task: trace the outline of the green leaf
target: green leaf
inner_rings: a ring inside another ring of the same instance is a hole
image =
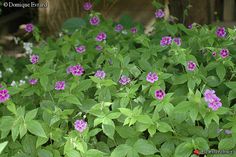
[[[78,86],[78,91],[85,91],[89,89],[92,83],[92,81],[90,80],[84,80],[80,82]]]
[[[221,81],[223,81],[224,78],[226,74],[226,70],[223,64],[219,64],[216,69],[216,72]]]
[[[82,106],[80,105],[82,105],[80,101],[76,96],[72,95],[71,95],[67,97],[66,96],[66,100],[65,98],[66,102],[74,104]]]
[[[105,134],[106,135],[110,138],[113,139],[113,138],[115,131],[115,126],[114,122],[110,119],[106,118],[103,119],[102,127],[103,131]]]
[[[157,128],[160,132],[164,132],[173,131],[171,127],[168,123],[164,122],[158,122],[158,127]]]
[[[27,128],[29,131],[30,132],[35,135],[38,136],[47,138],[47,137],[42,126],[39,122],[35,120],[30,120],[32,121],[28,121],[26,124]]]
[[[139,153],[145,155],[154,155],[157,151],[156,147],[148,142],[147,140],[139,139],[134,145],[134,149]]]
[[[177,146],[177,148],[176,148],[174,156],[177,157],[188,157],[192,154],[193,148],[192,144],[190,143],[185,142]]]
[[[132,147],[131,147],[126,144],[122,144],[118,146],[113,150],[112,154],[111,152],[111,157],[125,157],[127,155],[128,151],[132,149]]]
[[[48,138],[42,137],[39,136],[37,139],[36,144],[36,148],[37,148],[42,145],[46,143],[48,140]]]
[[[46,92],[48,85],[48,76],[44,75],[43,74],[40,78],[40,83]]]
[[[8,142],[9,141],[5,141],[5,142],[0,143],[0,155],[6,146],[7,146]]]
[[[149,125],[153,124],[152,119],[147,115],[139,115],[135,118],[137,118],[137,121],[145,124],[151,124]]]
[[[129,117],[132,116],[132,111],[130,109],[124,108],[119,108],[120,112],[125,115]]]
[[[28,121],[29,121],[35,118],[37,114],[38,110],[39,109],[36,109],[32,110],[26,113],[25,120]]]
[[[218,77],[214,76],[208,76],[207,79],[207,84],[211,87],[217,87],[220,83],[220,81]]]
[[[12,112],[12,113],[17,114],[16,108],[14,103],[12,101],[8,101],[7,104],[7,109]]]
[[[85,154],[87,155],[85,156],[92,157],[103,157],[104,153],[98,150],[94,149],[92,149],[88,150]]]
[[[231,82],[226,82],[225,85],[229,88],[235,91],[236,91],[236,81],[229,81]]]
[[[230,150],[234,148],[235,147],[235,143],[233,139],[234,138],[227,138],[220,140],[220,141],[218,146],[219,150]]]
[[[53,154],[48,150],[44,149],[40,149],[38,152],[38,156],[41,157],[53,157]]]

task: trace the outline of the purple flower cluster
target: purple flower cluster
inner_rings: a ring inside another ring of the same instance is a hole
[[[131,81],[130,78],[124,75],[123,74],[120,78],[119,83],[123,85],[126,85]]]
[[[1,90],[0,91],[0,103],[7,101],[10,97],[9,93],[8,95],[8,90],[7,89],[3,89]]]
[[[118,32],[122,31],[123,29],[123,25],[119,24],[118,23],[115,27],[115,31]]]
[[[220,107],[222,106],[221,99],[218,97],[216,95],[214,90],[211,90],[207,89],[204,93],[204,98],[207,103],[208,103],[208,107],[211,108],[213,109],[211,110],[216,110]]]
[[[75,129],[81,133],[87,128],[87,122],[83,120],[76,120],[74,124]]]
[[[76,52],[81,53],[85,52],[86,51],[86,47],[83,45],[81,45],[75,48],[76,50]]]
[[[228,57],[229,55],[229,50],[227,49],[222,49],[220,52],[221,57],[224,58]]]
[[[36,79],[30,79],[29,82],[29,84],[33,85],[37,84],[38,80]]]
[[[99,24],[100,22],[100,18],[98,16],[94,16],[90,18],[90,24],[95,26]]]
[[[187,66],[187,70],[192,71],[194,71],[196,67],[196,63],[195,63],[192,61],[188,61]]]
[[[146,80],[151,83],[153,83],[158,80],[158,77],[156,73],[152,73],[150,71],[146,77]]]
[[[155,16],[156,18],[160,18],[159,19],[164,17],[165,15],[164,11],[160,9],[158,9],[157,11],[156,9]]]
[[[85,2],[83,6],[84,10],[88,11],[92,9],[92,4],[89,2]]]
[[[55,84],[55,89],[58,90],[64,90],[65,88],[65,81],[57,81]]]
[[[28,32],[32,32],[34,28],[33,24],[29,23],[30,24],[26,24],[25,27],[25,31]]]
[[[171,44],[172,42],[172,38],[169,36],[166,36],[162,37],[162,38],[160,42],[161,47],[162,46],[166,46]]]
[[[101,41],[99,42],[106,40],[107,35],[106,34],[105,32],[100,32],[96,37],[96,41]]]
[[[136,27],[132,27],[130,30],[133,34],[137,33],[137,28]]]
[[[31,63],[34,64],[38,63],[39,59],[39,56],[37,55],[31,55],[30,58]]]
[[[95,74],[95,77],[102,79],[104,79],[106,75],[106,73],[105,72],[101,70],[97,70]]]
[[[161,100],[165,97],[165,93],[164,90],[156,90],[155,93],[155,97],[160,100]]]
[[[181,44],[181,38],[177,37],[179,38],[173,38],[173,42],[177,44],[179,47]]]
[[[67,73],[70,74],[70,73],[75,76],[81,76],[84,72],[84,68],[80,65],[76,65],[74,66],[69,66],[67,69]]]
[[[226,35],[226,31],[224,27],[218,27],[216,31],[216,35],[221,38],[224,38]]]

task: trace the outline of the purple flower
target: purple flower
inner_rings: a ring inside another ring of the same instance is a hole
[[[165,16],[165,12],[164,14],[163,10],[159,9],[157,10],[156,10],[155,14],[156,18],[163,18]]]
[[[87,128],[87,122],[83,120],[76,120],[74,124],[75,129],[81,133]]]
[[[192,29],[193,28],[193,24],[191,24],[187,26],[189,27],[187,28]]]
[[[77,76],[81,76],[84,72],[84,70],[82,66],[80,65],[74,65],[76,66],[72,66],[69,70],[70,73],[72,73],[72,75]]]
[[[208,106],[210,109],[211,107],[213,111],[214,109],[214,111],[221,107],[222,105],[223,104],[219,101],[211,101],[213,102],[208,102]]]
[[[72,67],[74,66],[69,66],[66,71],[68,75],[69,74],[72,72]]]
[[[218,54],[216,52],[212,52],[212,56],[214,57]]]
[[[156,90],[155,93],[155,97],[160,100],[161,100],[165,97],[165,93],[164,90]]]
[[[102,79],[104,79],[106,75],[106,73],[105,72],[101,70],[97,70],[95,74],[95,77]]]
[[[119,24],[118,23],[115,27],[115,31],[118,32],[122,31],[123,29],[123,25]]]
[[[103,49],[102,46],[98,45],[97,44],[96,49],[97,51],[101,51]]]
[[[4,89],[3,89],[1,90],[0,91],[0,103],[7,101],[10,97],[9,93],[8,95],[8,90]]]
[[[92,9],[92,4],[89,2],[85,2],[83,6],[84,10],[88,11]]]
[[[37,55],[31,55],[30,58],[30,60],[32,64],[36,64],[38,61],[39,60],[39,56]]]
[[[222,49],[220,52],[221,57],[224,58],[228,57],[229,55],[229,50],[227,49]]]
[[[221,99],[217,97],[214,90],[211,90],[207,89],[204,93],[204,100],[208,103],[208,107],[211,108],[213,109],[211,110],[216,110],[220,107],[222,106]]]
[[[146,77],[146,80],[151,83],[153,83],[158,80],[158,77],[156,73],[152,73],[150,71]]]
[[[86,47],[84,45],[80,45],[82,46],[79,46],[75,48],[76,50],[76,52],[81,53],[85,52],[86,51]]]
[[[99,24],[100,22],[100,18],[96,16],[94,16],[90,18],[90,24],[95,26]]]
[[[58,90],[64,90],[65,88],[65,81],[57,81],[55,84],[55,89]]]
[[[226,31],[224,27],[218,27],[216,31],[216,35],[221,38],[224,38],[226,35]]]
[[[28,32],[32,32],[34,27],[33,28],[33,24],[29,23],[30,24],[26,24],[25,27],[25,31]]]
[[[194,71],[196,67],[196,63],[195,63],[192,61],[188,61],[187,66],[187,70],[192,71]]]
[[[101,32],[96,36],[96,41],[100,41],[100,42],[106,39],[107,35],[105,34],[107,33]]]
[[[29,82],[29,84],[33,85],[37,84],[38,80],[36,79],[30,79]]]
[[[173,42],[177,44],[179,47],[181,44],[181,38],[173,38]]]
[[[166,36],[162,37],[162,38],[160,42],[160,45],[163,46],[170,45],[172,41],[172,38],[169,36]]]
[[[133,34],[137,33],[137,28],[136,27],[132,27],[130,30]]]
[[[122,75],[119,81],[120,84],[125,85],[127,84],[131,81],[130,78],[124,75]]]

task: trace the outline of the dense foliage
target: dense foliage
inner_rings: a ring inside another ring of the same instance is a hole
[[[1,157],[36,157],[58,157],[62,156],[71,157],[161,157],[189,157],[195,149],[201,152],[209,149],[222,150],[231,150],[235,148],[236,140],[236,125],[235,106],[236,94],[235,47],[236,30],[212,26],[202,26],[195,24],[188,28],[181,24],[171,24],[163,20],[163,12],[157,9],[156,16],[157,20],[154,26],[155,30],[153,34],[149,36],[145,35],[141,26],[137,26],[127,18],[122,18],[117,24],[110,20],[104,20],[99,14],[92,11],[84,20],[75,18],[66,22],[64,26],[64,32],[58,37],[49,38],[45,41],[40,38],[38,29],[30,24],[26,26],[26,32],[33,33],[36,38],[36,43],[29,57],[26,74],[30,73],[29,83],[18,86],[12,86],[4,79],[0,92],[0,99],[2,103],[0,108],[1,116],[0,120],[1,142],[0,147]],[[88,4],[86,11],[91,9]],[[17,77],[13,72],[12,78]]]

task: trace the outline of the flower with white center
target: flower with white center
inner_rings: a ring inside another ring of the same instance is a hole
[[[13,80],[11,84],[11,86],[17,86],[16,81]]]
[[[19,84],[20,86],[25,84],[25,80],[20,80]]]
[[[12,68],[6,68],[7,73],[8,72],[13,73],[13,72]]]

